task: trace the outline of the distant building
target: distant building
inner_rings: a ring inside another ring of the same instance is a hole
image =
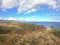
[[[50,31],[51,30],[53,30],[53,26],[46,26],[46,29]]]

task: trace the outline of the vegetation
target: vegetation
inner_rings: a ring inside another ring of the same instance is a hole
[[[54,35],[59,37],[60,39],[60,30],[53,30],[50,32],[54,34]]]
[[[5,34],[10,32],[11,31],[8,27],[0,26],[0,34]]]
[[[0,27],[0,45],[60,45],[60,31],[58,30],[54,30],[54,29],[49,32],[47,29],[46,31],[46,27],[42,26],[38,26],[34,24],[30,24],[20,23],[16,22],[15,24],[15,22],[13,23],[9,22],[11,23],[6,23],[2,24],[1,22]],[[56,37],[57,37],[57,38],[56,39]],[[58,39],[58,37],[59,37],[59,38]]]

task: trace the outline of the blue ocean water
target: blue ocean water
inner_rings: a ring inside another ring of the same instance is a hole
[[[29,22],[29,24],[34,24],[39,25],[48,26],[52,26],[56,29],[60,30],[60,22]]]

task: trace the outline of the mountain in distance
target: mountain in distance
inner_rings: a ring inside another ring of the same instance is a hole
[[[49,31],[49,27],[48,29],[47,27],[38,25],[32,24],[23,23],[18,21],[14,21],[10,20],[12,21],[6,20],[0,20],[0,45],[60,45],[60,30],[55,30],[54,27],[51,27]]]
[[[0,20],[0,23],[10,23],[17,22],[19,21],[11,20]]]

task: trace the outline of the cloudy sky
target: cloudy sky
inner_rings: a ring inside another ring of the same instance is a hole
[[[60,23],[60,0],[0,0],[0,20],[13,20],[26,21],[52,21],[56,22],[59,21]]]

